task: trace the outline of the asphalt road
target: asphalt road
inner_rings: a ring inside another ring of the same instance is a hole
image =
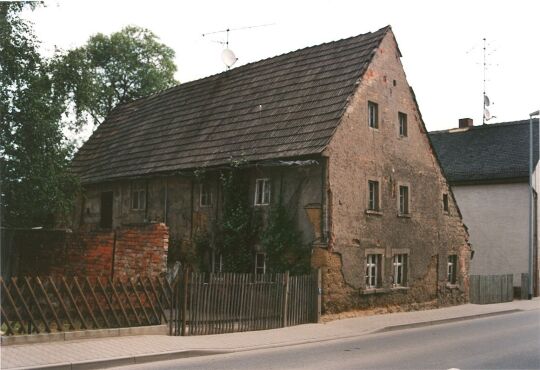
[[[158,362],[126,367],[120,369],[255,369],[433,369],[540,369],[540,309],[460,322],[393,331],[363,336],[354,339],[338,340],[280,348]]]

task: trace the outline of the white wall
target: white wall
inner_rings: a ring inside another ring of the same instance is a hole
[[[512,184],[478,185],[456,186],[452,188],[463,217],[464,223],[468,226],[470,237],[470,242],[475,253],[471,263],[470,274],[479,274],[484,275],[514,273],[514,286],[520,286],[520,274],[528,271],[528,211],[529,192],[527,183],[515,183]]]

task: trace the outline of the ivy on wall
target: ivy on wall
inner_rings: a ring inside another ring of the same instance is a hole
[[[193,250],[197,257],[193,264],[203,271],[212,271],[212,250],[216,259],[222,256],[223,271],[249,273],[254,272],[255,250],[254,245],[260,245],[266,253],[267,258],[266,263],[268,272],[283,272],[288,270],[293,273],[304,273],[310,271],[310,249],[302,243],[302,234],[298,229],[293,206],[289,204],[284,204],[281,195],[266,217],[260,208],[251,206],[249,199],[249,177],[241,168],[241,162],[234,162],[229,169],[222,172],[220,176],[220,181],[223,193],[223,207],[220,219],[212,224],[207,230],[198,231],[193,238]],[[197,177],[202,178],[203,173],[196,173]]]

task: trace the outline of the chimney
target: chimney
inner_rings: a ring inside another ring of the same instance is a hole
[[[462,118],[460,119],[459,120],[459,128],[463,128],[472,127],[474,126],[473,121],[473,119],[469,118]]]

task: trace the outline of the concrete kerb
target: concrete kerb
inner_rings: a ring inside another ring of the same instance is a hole
[[[149,354],[128,356],[96,360],[91,360],[79,362],[50,364],[48,365],[17,368],[12,368],[9,370],[32,369],[59,369],[82,370],[98,369],[137,364],[152,362],[172,360],[184,358],[245,352],[251,351],[295,346],[354,338],[367,335],[434,325],[439,325],[452,322],[464,321],[520,312],[525,311],[520,309],[512,309],[506,310],[437,320],[418,322],[409,324],[395,325],[387,326],[383,328],[369,330],[351,335],[341,335],[297,341],[286,341],[273,344],[234,348],[225,350],[219,349],[203,349],[181,350]]]
[[[93,339],[124,336],[135,335],[163,335],[167,333],[168,329],[168,325],[155,325],[153,326],[146,326],[125,328],[105,329],[88,330],[80,331],[73,331],[54,333],[35,334],[29,335],[5,336],[0,337],[2,346],[52,342],[86,339]]]

